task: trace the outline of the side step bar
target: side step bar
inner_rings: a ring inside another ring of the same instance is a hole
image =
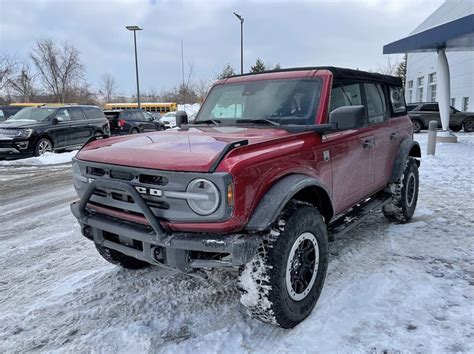
[[[330,242],[333,242],[336,236],[344,234],[357,226],[368,217],[378,210],[391,199],[391,195],[384,193],[370,198],[363,202],[358,204],[352,208],[346,213],[331,223],[328,228],[328,237]]]

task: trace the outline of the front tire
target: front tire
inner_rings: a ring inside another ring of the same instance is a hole
[[[130,133],[133,134],[138,134],[141,132],[136,128],[132,128]]]
[[[35,153],[34,151],[35,156],[40,156],[48,152],[53,152],[53,147],[52,143],[49,139],[45,138],[42,138],[38,140],[35,147]]]
[[[244,268],[240,276],[240,284],[242,291],[241,302],[247,309],[250,316],[283,328],[292,328],[309,316],[319,297],[325,280],[328,264],[328,248],[327,229],[322,217],[317,209],[309,204],[292,200],[283,210],[273,228],[262,243],[253,259]]]
[[[110,249],[98,244],[95,244],[97,250],[100,255],[107,261],[112,264],[120,266],[127,269],[141,269],[150,266],[150,264],[128,256],[114,250]]]
[[[422,128],[422,124],[421,122],[417,120],[413,120],[412,122],[413,126],[413,131],[414,133],[418,133],[420,132]]]
[[[409,158],[406,164],[403,174],[398,181],[389,185],[390,192],[392,193],[392,197],[390,201],[383,206],[382,210],[385,217],[392,221],[395,221],[403,224],[409,222],[415,211],[417,202],[419,186],[418,162],[413,158]]]

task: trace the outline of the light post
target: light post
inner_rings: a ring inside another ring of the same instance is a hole
[[[240,15],[235,12],[234,11],[234,15],[240,20],[241,28],[241,74],[243,74],[243,28],[244,18]]]
[[[136,35],[136,31],[142,30],[143,29],[138,26],[135,25],[131,26],[126,26],[127,31],[128,30],[133,31],[134,39],[135,60],[136,71],[136,75],[137,95],[137,105],[139,109],[141,108],[140,101],[139,81],[138,66],[137,54]]]

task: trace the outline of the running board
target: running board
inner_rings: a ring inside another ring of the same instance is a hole
[[[391,195],[385,193],[370,198],[365,201],[354,206],[346,213],[338,218],[329,225],[328,230],[328,238],[330,242],[334,241],[336,235],[338,236],[347,232],[356,227],[360,223],[375,212],[391,199]]]

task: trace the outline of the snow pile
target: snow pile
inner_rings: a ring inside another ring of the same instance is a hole
[[[391,353],[421,352],[425,353],[474,352],[474,290],[474,205],[473,177],[474,173],[474,134],[457,133],[459,144],[437,144],[437,156],[425,157],[427,133],[415,135],[422,145],[423,157],[420,172],[420,195],[416,213],[411,223],[403,225],[390,224],[380,212],[368,218],[364,223],[330,243],[330,261],[326,283],[318,303],[311,315],[293,330],[284,330],[250,319],[240,305],[236,272],[214,272],[210,282],[153,268],[130,272],[111,265],[101,259],[92,243],[84,239],[68,205],[75,197],[68,167],[35,168],[20,184],[15,180],[0,183],[1,208],[0,261],[0,352],[78,352],[131,353],[139,352],[186,353],[350,352]]]
[[[187,112],[188,116],[190,116],[198,112],[202,104],[196,103],[193,104],[189,104],[181,105],[183,104],[178,104],[178,111],[183,110],[184,110]]]
[[[12,160],[0,161],[0,166],[33,166],[54,165],[61,164],[70,163],[72,159],[76,154],[77,150],[74,151],[61,153],[46,153],[43,155],[38,157],[34,157],[16,160]]]

